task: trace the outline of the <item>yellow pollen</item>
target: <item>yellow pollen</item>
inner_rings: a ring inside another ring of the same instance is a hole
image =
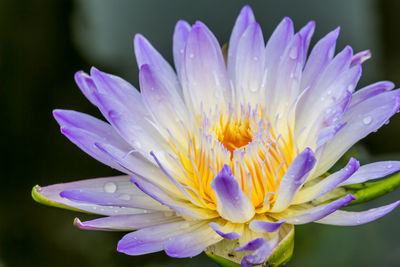
[[[237,149],[245,146],[252,141],[252,135],[251,131],[249,127],[249,121],[240,122],[242,121],[236,121],[229,124],[222,128],[217,129],[216,133],[218,141],[229,151],[230,151],[232,156],[233,151]]]

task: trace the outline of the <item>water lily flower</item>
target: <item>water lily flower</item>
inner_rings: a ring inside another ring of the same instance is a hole
[[[312,21],[295,33],[291,19],[285,17],[265,44],[260,26],[256,21],[250,7],[245,5],[236,21],[226,50],[222,49],[213,33],[200,21],[191,26],[183,20],[177,23],[173,37],[173,54],[175,70],[169,64],[141,34],[134,37],[134,48],[139,68],[140,92],[122,78],[91,68],[90,74],[80,71],[74,75],[78,86],[90,102],[97,106],[108,122],[72,110],[55,110],[54,115],[64,135],[84,151],[99,161],[123,173],[123,175],[34,188],[33,197],[41,203],[105,216],[89,221],[75,220],[75,225],[82,229],[114,231],[130,231],[118,243],[117,250],[130,255],[140,255],[164,250],[171,257],[193,257],[204,251],[217,260],[226,259],[244,266],[252,266],[265,263],[282,247],[289,251],[292,245],[294,226],[313,222],[340,226],[359,225],[378,219],[400,205],[400,201],[381,207],[360,212],[344,211],[339,209],[358,199],[356,187],[351,186],[389,175],[400,170],[400,161],[377,162],[361,166],[353,157],[339,171],[329,174],[329,170],[348,149],[361,139],[385,124],[400,109],[400,93],[391,82],[381,81],[355,91],[361,72],[363,61],[370,57],[369,50],[354,54],[350,46],[335,54],[335,46],[340,28],[334,30],[318,41],[307,56],[309,44],[316,24]]]

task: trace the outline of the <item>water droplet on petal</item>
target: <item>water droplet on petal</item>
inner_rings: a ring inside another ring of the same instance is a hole
[[[253,59],[254,61],[258,61],[258,57],[256,56],[254,56]]]
[[[117,188],[117,185],[115,183],[111,182],[106,182],[108,183],[105,183],[103,188],[105,192],[109,193],[113,193],[116,192]]]
[[[179,51],[182,55],[184,53],[184,49],[180,49]]]
[[[296,59],[298,55],[298,48],[295,46],[291,48],[289,52],[289,57],[292,59]]]
[[[366,116],[368,117],[363,118],[363,120],[362,120],[365,125],[367,125],[371,123],[372,121],[372,117],[370,116]]]
[[[130,201],[129,200],[131,199],[130,195],[127,194],[123,194],[118,197],[122,200]]]
[[[391,164],[390,164],[386,166],[388,167],[386,168],[390,169],[394,166]]]
[[[190,58],[194,58],[194,54],[192,53],[190,53],[189,56]]]

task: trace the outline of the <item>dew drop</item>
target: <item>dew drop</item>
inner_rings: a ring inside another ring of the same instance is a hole
[[[292,59],[296,59],[298,55],[298,50],[296,46],[295,46],[291,48],[289,53],[289,57]]]
[[[180,49],[179,51],[182,55],[184,53],[184,49]]]
[[[368,117],[363,118],[363,120],[362,120],[365,125],[367,125],[371,123],[372,121],[372,117],[370,116],[366,116]]]
[[[114,193],[117,189],[117,187],[115,183],[111,182],[106,182],[108,183],[105,183],[103,188],[105,192],[110,193]]]
[[[388,167],[386,168],[390,169],[394,166],[391,164],[390,164],[386,166]]]
[[[147,210],[143,210],[143,214],[144,212],[145,214],[149,212]]]
[[[127,194],[123,194],[118,197],[122,200],[130,201],[129,200],[131,199],[130,195]]]
[[[192,53],[190,53],[189,56],[190,58],[194,58],[194,54]]]
[[[258,57],[256,56],[254,56],[253,59],[254,61],[258,61]]]

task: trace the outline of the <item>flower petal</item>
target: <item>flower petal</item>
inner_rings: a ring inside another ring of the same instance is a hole
[[[168,149],[165,139],[161,135],[161,129],[156,128],[154,124],[150,124],[151,119],[147,119],[143,116],[139,119],[129,113],[125,107],[116,102],[110,97],[104,94],[98,93],[93,93],[98,103],[98,106],[102,113],[123,138],[127,142],[136,150],[144,154],[148,154],[151,150],[157,150]]]
[[[153,69],[161,74],[160,77],[162,77],[162,81],[166,89],[170,91],[171,93],[180,91],[180,87],[179,82],[175,73],[173,69],[169,64],[162,56],[150,43],[146,38],[139,34],[137,34],[134,39],[134,47],[136,58],[138,64],[139,70],[143,64],[150,65]]]
[[[384,92],[392,90],[395,87],[393,83],[388,81],[383,81],[372,84],[360,89],[353,94],[352,100],[349,107],[350,108],[364,101],[369,98],[373,97]]]
[[[370,180],[384,177],[400,170],[400,161],[382,161],[380,162],[376,162],[368,164],[362,166],[348,179],[339,185],[342,186],[351,184],[362,183]]]
[[[180,221],[146,228],[130,233],[124,236],[119,242],[117,248],[118,251],[129,255],[141,255],[155,252],[160,251],[164,249],[164,244],[168,242],[172,238],[180,234],[193,231],[194,229],[198,227],[199,223],[191,224],[186,221]]]
[[[237,54],[237,50],[239,42],[243,34],[251,23],[255,22],[255,18],[252,10],[250,6],[247,5],[242,8],[238,17],[237,18],[230,37],[228,51],[228,70],[229,76],[232,81],[236,80],[235,78],[237,66],[236,67]]]
[[[74,225],[81,229],[90,230],[113,231],[127,231],[145,228],[178,221],[182,221],[182,218],[178,217],[171,211],[164,212],[158,212],[143,214],[138,214],[120,215],[105,217],[83,222],[79,219],[75,217]]]
[[[214,109],[216,105],[223,105],[227,102],[231,101],[231,92],[226,71],[221,49],[215,37],[205,25],[200,22],[196,22],[193,26],[188,36],[185,51],[185,62],[183,88],[186,104],[192,106],[194,114],[199,115],[201,111],[201,104],[206,112],[210,109]]]
[[[186,46],[187,38],[191,29],[191,26],[185,21],[181,20],[179,21],[178,21],[175,27],[173,38],[173,54],[175,66],[178,76],[179,79],[182,80],[182,69],[184,65],[184,51]]]
[[[347,122],[346,126],[336,134],[336,136],[329,141],[324,149],[323,153],[314,176],[318,176],[325,172],[355,143],[370,133],[378,130],[393,115],[399,110],[400,104],[400,90],[391,91],[383,93],[368,99],[353,107],[346,112],[340,122]]]
[[[318,223],[334,225],[343,226],[352,226],[364,224],[378,219],[384,216],[400,205],[400,200],[393,203],[385,206],[375,208],[365,211],[357,212],[345,211],[339,210],[329,215],[322,219],[314,222]]]
[[[227,223],[223,226],[220,225],[220,224],[213,222],[212,221],[209,225],[214,231],[222,237],[226,239],[233,240],[240,238],[241,234],[242,231],[231,231],[235,228],[233,224],[229,223]]]
[[[256,232],[261,233],[269,233],[278,231],[280,227],[286,221],[283,219],[277,222],[272,222],[260,220],[253,220],[249,225],[250,229]]]
[[[147,209],[166,210],[163,206],[153,199],[143,194],[138,195],[123,193],[125,194],[117,193],[113,191],[116,186],[113,182],[108,184],[105,184],[104,191],[100,192],[96,191],[78,188],[72,188],[61,191],[60,194],[61,197],[66,198],[74,202],[79,202],[89,204],[104,206],[124,207],[135,208]],[[114,192],[107,192],[107,190],[111,190]]]
[[[104,215],[131,214],[143,213],[143,209],[130,208],[115,206],[102,206],[95,204],[90,204],[82,202],[76,202],[60,196],[60,192],[75,188],[80,188],[84,190],[90,190],[94,192],[101,192],[113,190],[125,198],[127,197],[123,195],[135,196],[138,201],[136,204],[137,207],[142,206],[146,208],[150,208],[154,210],[167,210],[169,209],[159,204],[147,195],[142,192],[135,185],[130,182],[129,176],[116,176],[114,177],[110,177],[84,180],[69,183],[59,184],[43,187],[35,187],[32,193],[35,200],[43,204],[65,208],[71,208],[75,210]]]
[[[355,159],[351,158],[345,168],[341,169],[341,170],[334,173],[325,178],[321,181],[311,186],[301,189],[296,196],[292,203],[292,205],[303,203],[310,201],[326,194],[338,186],[344,181],[349,178],[358,170],[359,166],[359,162]]]
[[[236,57],[235,62],[240,62],[240,64],[236,64],[234,76],[235,77],[236,99],[236,104],[247,104],[249,103],[253,105],[265,102],[265,97],[260,95],[260,90],[263,82],[265,58],[265,46],[261,28],[257,22],[252,22],[247,28],[242,35],[237,46]]]
[[[184,125],[189,125],[188,112],[186,107],[183,101],[176,91],[168,91],[161,77],[162,74],[155,71],[151,66],[145,64],[140,67],[139,77],[141,92],[145,106],[153,116],[158,125],[165,129],[167,129],[177,141],[184,141],[186,136]]]
[[[87,114],[69,110],[54,110],[52,114],[61,127],[61,131],[69,140],[95,159],[115,169],[125,172],[127,172],[112,159],[97,149],[94,145],[95,142],[106,141],[114,146],[118,147],[123,150],[129,151],[131,148],[118,134],[113,128],[112,126]]]
[[[181,234],[168,241],[164,246],[164,249],[167,255],[178,258],[193,257],[199,254],[204,251],[207,247],[212,245],[222,240],[223,238],[213,231],[213,230],[207,223],[203,223],[203,224],[195,230],[187,233]]]
[[[336,44],[336,41],[340,31],[340,28],[337,28],[329,33],[319,41],[317,43],[313,48],[309,56],[303,72],[301,84],[301,88],[304,90],[305,88],[313,86],[316,80],[329,63],[334,55],[335,48]]]
[[[316,161],[314,154],[312,150],[307,148],[302,152],[295,158],[291,164],[280,182],[279,189],[276,200],[271,212],[279,212],[287,208],[291,203],[296,194],[301,187],[305,181],[309,173],[312,169]]]
[[[358,53],[353,56],[352,61],[350,66],[355,66],[353,65],[361,64],[367,60],[371,58],[371,54],[370,50],[365,50]]]
[[[149,182],[139,176],[135,175],[131,179],[140,190],[147,194],[162,204],[165,205],[178,213],[197,219],[208,219],[217,217],[218,215],[215,211],[207,210],[209,209],[200,208],[186,201],[182,198],[177,200],[177,195],[180,193],[177,189],[177,194],[168,194],[165,188],[156,183],[156,185]]]
[[[331,202],[330,203],[317,206],[308,209],[300,210],[293,211],[299,215],[287,218],[286,217],[287,223],[296,225],[310,223],[321,219],[327,216],[342,207],[345,206],[355,199],[354,195],[349,194],[339,199]]]
[[[243,223],[248,221],[254,216],[255,212],[253,206],[245,194],[240,187],[238,183],[232,173],[231,169],[228,165],[224,165],[222,169],[214,179],[211,183],[211,186],[214,191],[216,197],[217,205],[217,210],[221,216],[231,222],[238,223]]]
[[[97,106],[96,100],[95,100],[92,93],[97,91],[97,89],[94,82],[88,74],[82,71],[77,71],[79,72],[76,72],[74,77],[77,84],[81,91],[85,96],[93,105]]]

